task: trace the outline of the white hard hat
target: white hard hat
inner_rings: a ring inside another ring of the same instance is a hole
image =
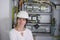
[[[25,18],[28,19],[29,17],[28,13],[25,11],[20,11],[17,15],[17,17],[21,18]]]

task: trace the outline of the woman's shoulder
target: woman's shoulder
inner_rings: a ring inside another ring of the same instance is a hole
[[[28,32],[32,32],[30,29],[26,28],[27,33]]]
[[[13,29],[10,30],[9,33],[14,33],[15,31],[14,27]]]

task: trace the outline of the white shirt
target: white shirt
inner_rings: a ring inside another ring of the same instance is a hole
[[[18,30],[13,29],[9,32],[10,40],[33,40],[33,36],[31,31],[30,30],[26,28],[23,32],[24,32],[22,37],[21,32],[16,31]]]

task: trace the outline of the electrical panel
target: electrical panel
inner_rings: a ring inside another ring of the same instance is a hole
[[[51,21],[52,16],[51,9],[52,9],[50,5],[49,4],[41,3],[43,4],[37,3],[25,3],[23,4],[24,6],[22,10],[24,10],[28,12],[29,16],[28,22],[26,26],[26,28],[28,28],[32,30],[32,32],[46,32],[50,33]]]
[[[50,11],[51,13],[51,6],[45,3],[39,4],[41,3],[24,3],[24,10],[25,10],[29,12],[39,12],[37,13],[41,12],[45,12],[43,13],[47,12],[49,13]],[[45,4],[45,5],[44,6],[44,4]]]

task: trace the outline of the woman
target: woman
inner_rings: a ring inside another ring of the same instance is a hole
[[[17,15],[17,22],[16,27],[11,30],[10,30],[9,34],[10,38],[10,40],[33,40],[33,36],[31,31],[29,29],[25,28],[27,21],[29,17],[27,12],[25,11],[20,11]]]

